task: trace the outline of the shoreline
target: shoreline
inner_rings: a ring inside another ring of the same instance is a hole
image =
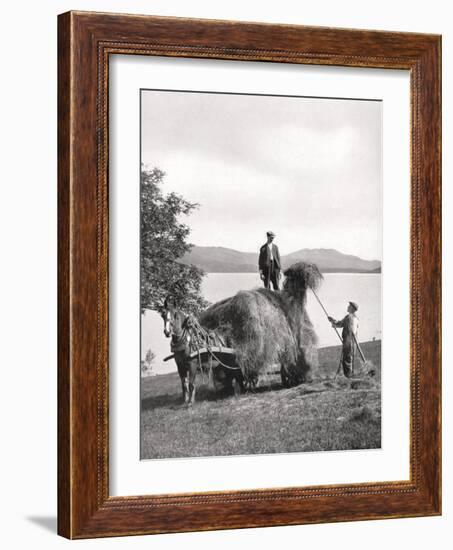
[[[370,357],[369,361],[380,370],[381,362],[379,356],[379,361],[376,361],[376,347],[382,348],[382,339],[377,339],[373,340],[369,340],[362,342],[358,342],[368,360],[367,352],[369,353]],[[320,357],[320,362],[322,357],[324,363],[330,364],[334,358],[338,358],[341,353],[341,344],[338,345],[326,346],[318,348],[318,353]],[[173,370],[168,372],[151,374],[146,376],[141,376],[142,380],[146,379],[172,375],[177,373],[176,364]],[[360,359],[356,358],[357,364],[361,363]]]

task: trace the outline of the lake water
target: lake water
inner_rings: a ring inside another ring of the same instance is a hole
[[[324,306],[332,317],[339,319],[345,315],[349,299],[360,305],[357,314],[359,318],[359,341],[366,341],[381,338],[381,274],[324,273],[324,281],[317,293]],[[147,349],[151,348],[156,355],[153,372],[157,374],[175,371],[176,367],[173,360],[163,364],[163,358],[170,354],[170,341],[163,335],[163,321],[157,313],[152,311],[146,311],[142,318],[142,358],[146,353]],[[202,288],[203,294],[208,301],[215,302],[233,295],[240,290],[252,289],[261,286],[257,273],[212,273],[205,276]],[[323,311],[310,290],[307,297],[307,310],[319,338],[319,347],[339,344],[338,337],[327,320]]]

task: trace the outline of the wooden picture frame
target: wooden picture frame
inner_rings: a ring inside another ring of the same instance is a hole
[[[441,514],[441,70],[441,38],[435,35],[326,28],[80,12],[60,14],[58,24],[58,154],[58,252],[59,256],[58,432],[58,533],[69,538],[81,538],[251,527],[436,515]],[[109,389],[108,182],[108,105],[109,59],[110,54],[184,57],[379,68],[410,70],[411,120],[411,147],[410,404],[410,481],[342,485],[127,497],[109,497]]]

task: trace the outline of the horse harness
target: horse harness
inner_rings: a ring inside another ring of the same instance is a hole
[[[226,346],[221,337],[216,331],[208,332],[199,324],[197,320],[179,310],[174,310],[168,320],[172,331],[171,348],[171,352],[198,352],[198,362],[201,370],[201,363],[200,348],[205,347],[211,357],[210,364],[210,371],[212,369],[212,358],[216,361],[223,367],[230,370],[237,370],[237,367],[233,367],[222,362],[215,354],[211,348],[212,345],[217,345]]]

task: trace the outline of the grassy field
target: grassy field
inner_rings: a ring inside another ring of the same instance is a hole
[[[292,452],[379,448],[381,444],[381,398],[380,383],[381,341],[374,341],[361,344],[365,356],[373,365],[375,374],[371,378],[360,366],[360,361],[356,359],[356,378],[346,380],[341,373],[334,381],[341,349],[335,346],[319,350],[319,376],[311,383],[288,389],[282,387],[279,376],[269,375],[264,376],[255,392],[233,397],[222,396],[207,384],[200,374],[197,380],[197,402],[191,409],[183,405],[179,376],[175,373],[144,378],[142,382],[142,400],[141,419],[142,441],[141,458],[160,458],[235,455]]]

